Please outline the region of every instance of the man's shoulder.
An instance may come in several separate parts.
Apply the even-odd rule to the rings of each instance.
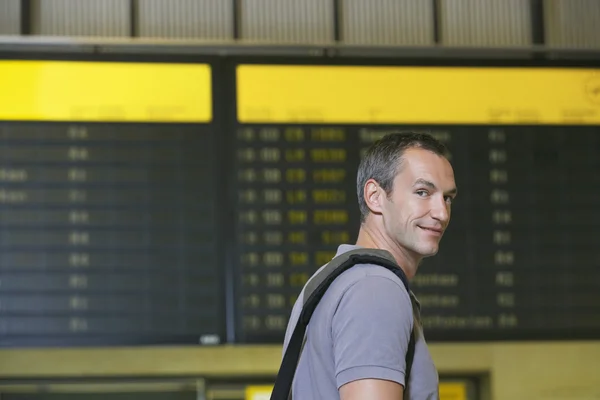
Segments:
[[[362,281],[368,280],[377,282],[390,281],[394,283],[398,288],[398,289],[406,292],[406,289],[400,278],[390,270],[381,266],[373,264],[364,264],[357,264],[345,271],[332,283],[331,287],[337,286],[342,287],[348,287],[353,286]]]
[[[399,290],[405,292],[408,299],[409,294],[401,279],[393,272],[383,266],[367,263],[357,263],[340,274],[330,285],[324,296],[327,298],[336,298],[341,296],[351,287],[355,287],[360,282],[368,281],[383,282],[384,280],[391,281],[397,286]],[[303,288],[293,309],[298,309],[297,313],[304,300],[305,292],[312,282],[329,264],[325,264],[318,269],[309,279]],[[360,252],[362,249],[369,253],[369,249],[364,249],[355,245],[343,244],[338,247],[335,258],[351,252]]]
[[[332,282],[330,289],[340,289],[352,286],[361,281],[368,280],[372,280],[377,281],[385,279],[393,282],[402,290],[406,292],[406,289],[401,279],[393,272],[386,268],[379,265],[368,263],[358,263],[353,266],[342,273]],[[369,249],[362,249],[358,246],[352,245],[340,245],[337,252],[336,257],[351,252],[359,252],[362,250],[369,253]],[[315,274],[315,275],[319,273],[323,267]]]
[[[342,301],[350,305],[349,310],[364,309],[369,312],[368,307],[365,302],[370,299],[377,302],[392,303],[398,308],[409,308],[411,303],[409,293],[400,278],[393,272],[386,268],[379,265],[364,263],[358,263],[341,273],[331,284],[321,299],[313,316],[314,320],[323,322],[325,326],[330,326],[334,314],[341,316],[345,314],[344,308],[339,308]],[[307,288],[312,280],[328,266],[324,265],[317,270],[310,278],[308,283],[304,287],[293,307],[288,325],[283,346],[287,345],[301,311]],[[361,249],[357,246],[349,245],[340,245],[336,257],[350,251],[356,251]],[[375,292],[377,299],[372,299]]]

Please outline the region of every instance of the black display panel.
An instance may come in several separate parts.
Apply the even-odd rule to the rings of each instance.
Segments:
[[[187,343],[218,344],[225,340],[224,296],[218,225],[218,136],[211,124],[178,124],[31,122],[1,122],[0,127],[0,319],[0,343],[5,346],[26,344],[106,344]]]
[[[600,175],[600,128],[592,126],[408,126],[241,124],[237,127],[235,184],[237,196],[237,239],[238,335],[242,342],[282,342],[293,302],[309,276],[332,257],[339,243],[355,243],[359,225],[355,180],[358,164],[365,147],[387,132],[409,130],[429,132],[449,146],[459,194],[452,208],[452,217],[437,256],[425,259],[411,285],[422,306],[422,317],[427,341],[600,338],[600,254],[594,233],[600,225]]]

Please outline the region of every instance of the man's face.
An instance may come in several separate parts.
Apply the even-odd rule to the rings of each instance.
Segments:
[[[448,160],[429,151],[417,148],[412,148],[404,151],[402,166],[394,181],[393,190],[388,199],[383,199],[382,208],[383,221],[387,235],[405,250],[423,257],[435,255],[438,251],[441,238],[450,221],[451,203],[456,194],[456,188],[453,170]]]

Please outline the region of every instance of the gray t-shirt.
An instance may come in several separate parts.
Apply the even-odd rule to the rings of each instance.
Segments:
[[[410,296],[401,280],[392,272],[380,266],[366,264],[353,266],[333,281],[318,305],[307,328],[307,340],[300,358],[292,389],[293,400],[339,399],[339,387],[357,379],[374,378],[394,381],[404,385],[405,359],[414,317]],[[438,375],[420,327],[417,322],[415,353],[408,388],[407,399],[430,400],[439,399],[438,384]],[[285,337],[284,350],[287,346],[302,307],[304,291],[303,289],[292,311]],[[352,245],[340,245],[337,255],[360,247]],[[419,320],[418,309],[415,319]]]

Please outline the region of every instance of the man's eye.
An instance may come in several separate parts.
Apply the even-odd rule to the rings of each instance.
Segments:
[[[422,197],[424,197],[428,195],[428,192],[425,190],[418,190],[417,189],[416,194]]]
[[[452,203],[454,199],[452,197],[448,196],[446,196],[445,199],[446,203],[451,204],[452,204]]]

